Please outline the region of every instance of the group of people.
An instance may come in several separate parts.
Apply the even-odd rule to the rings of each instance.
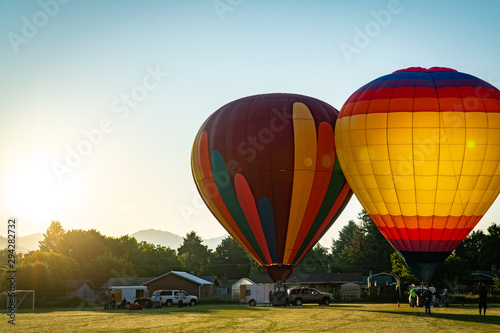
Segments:
[[[445,307],[449,307],[449,298],[447,289],[444,290],[442,297],[438,292],[436,288],[433,293],[428,285],[422,293],[413,285],[410,291],[410,306],[413,307],[417,305],[417,297],[420,296],[423,298],[425,310],[425,314],[431,315],[431,304],[433,301],[433,296],[435,296],[436,303],[441,307],[441,303],[445,303]],[[487,296],[488,292],[486,286],[481,283],[479,291],[479,315],[483,314],[486,315],[487,303]]]
[[[108,292],[104,294],[104,309],[115,309],[116,307],[116,301],[114,293],[112,292],[108,293]]]
[[[449,305],[449,298],[447,289],[444,290],[442,298],[437,289],[433,292],[427,285],[425,290],[421,292],[413,285],[410,291],[410,306],[413,307],[417,306],[417,297],[421,296],[423,298],[425,310],[426,310],[426,314],[431,314],[430,306],[433,301],[433,296],[435,296],[435,301],[436,305],[442,306],[443,302],[447,308]]]
[[[272,306],[289,306],[289,295],[286,289],[282,289],[284,290],[270,291],[269,292],[269,304]]]
[[[115,309],[117,308],[135,310],[141,309],[145,308],[141,305],[134,303],[132,304],[125,299],[127,298],[123,298],[121,302],[117,305],[117,303],[115,298],[115,294],[111,291],[112,292],[106,292],[103,297],[104,303],[104,309]]]

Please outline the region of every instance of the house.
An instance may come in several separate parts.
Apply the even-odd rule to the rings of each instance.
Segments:
[[[231,279],[224,278],[220,280],[221,285],[217,289],[217,296],[221,298],[231,298],[234,300],[240,300],[240,286],[243,285],[256,284],[248,278]]]
[[[231,288],[231,298],[234,300],[239,300],[240,298],[240,290],[241,290],[240,286],[243,285],[250,285],[255,284],[254,282],[247,278],[242,278],[232,283]]]
[[[491,267],[495,269],[489,270],[478,270],[474,271],[471,273],[473,282],[473,292],[478,294],[479,290],[479,286],[481,283],[485,284],[489,289],[493,283],[493,279],[496,278],[500,278],[500,271],[496,269],[495,265]]]
[[[118,286],[138,286],[143,285],[143,284],[156,278],[157,277],[127,277],[125,278],[111,278],[106,281],[101,287],[101,289],[108,289],[109,287]]]
[[[218,295],[218,289],[220,288],[221,284],[220,280],[215,275],[213,276],[200,276],[200,278],[208,281],[213,283],[211,292],[211,295]]]
[[[206,280],[191,274],[185,272],[175,271],[171,271],[144,283],[141,285],[147,286],[149,291],[161,290],[178,289],[186,291],[191,295],[195,295],[200,299],[216,295],[216,291],[212,282]]]
[[[97,302],[98,298],[98,288],[90,280],[86,279],[72,279],[68,280],[61,280],[65,287],[66,297],[69,298],[76,296],[80,297],[84,300],[90,302]]]
[[[303,286],[308,287],[312,287],[325,292],[332,292],[339,291],[342,284],[351,283],[362,284],[363,282],[362,273],[309,273],[293,272],[286,282],[286,285],[290,287],[299,287]],[[261,283],[265,284],[269,283],[273,283],[272,279],[266,274],[252,274],[249,279],[255,283]]]

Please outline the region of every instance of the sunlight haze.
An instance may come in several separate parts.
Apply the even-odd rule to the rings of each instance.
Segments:
[[[192,229],[203,238],[218,237],[226,232],[205,206],[196,189],[190,169],[191,146],[198,130],[208,116],[226,103],[248,95],[276,92],[298,93],[321,99],[339,110],[350,95],[360,87],[376,78],[402,68],[444,66],[476,76],[500,87],[499,45],[498,40],[500,2],[486,1],[234,1],[55,1],[0,1],[0,92],[0,216],[3,221],[0,234],[6,235],[8,217],[17,217],[20,236],[44,231],[52,220],[59,220],[65,229],[95,229],[108,236],[131,234],[142,229],[165,230],[183,236]],[[354,219],[362,208],[354,195],[346,209],[319,243],[328,247],[348,220]],[[499,223],[500,204],[497,200],[475,229],[485,229],[493,222]]]

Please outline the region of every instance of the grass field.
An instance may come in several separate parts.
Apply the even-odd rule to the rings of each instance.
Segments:
[[[8,317],[4,312],[0,325],[0,332],[167,332],[303,332],[319,332],[324,331],[349,332],[500,332],[500,304],[489,304],[487,316],[479,316],[477,306],[468,304],[463,308],[459,305],[454,305],[447,308],[433,308],[432,316],[426,316],[423,308],[411,308],[405,304],[398,308],[396,304],[376,304],[354,303],[352,304],[333,304],[329,306],[305,305],[301,308],[272,308],[265,306],[251,307],[245,304],[237,305],[199,305],[195,307],[150,309],[139,311],[117,310],[103,310],[99,308],[48,310],[37,310],[33,313],[24,310],[16,314],[16,326],[7,323]]]

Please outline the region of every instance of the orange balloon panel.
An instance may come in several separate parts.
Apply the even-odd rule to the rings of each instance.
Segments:
[[[472,230],[494,201],[500,190],[500,90],[473,76],[445,68],[409,68],[379,78],[362,87],[349,98],[340,112],[336,125],[336,144],[339,161],[348,182],[361,203],[379,229],[399,253],[403,255],[411,270],[424,280],[430,280],[444,260]]]

